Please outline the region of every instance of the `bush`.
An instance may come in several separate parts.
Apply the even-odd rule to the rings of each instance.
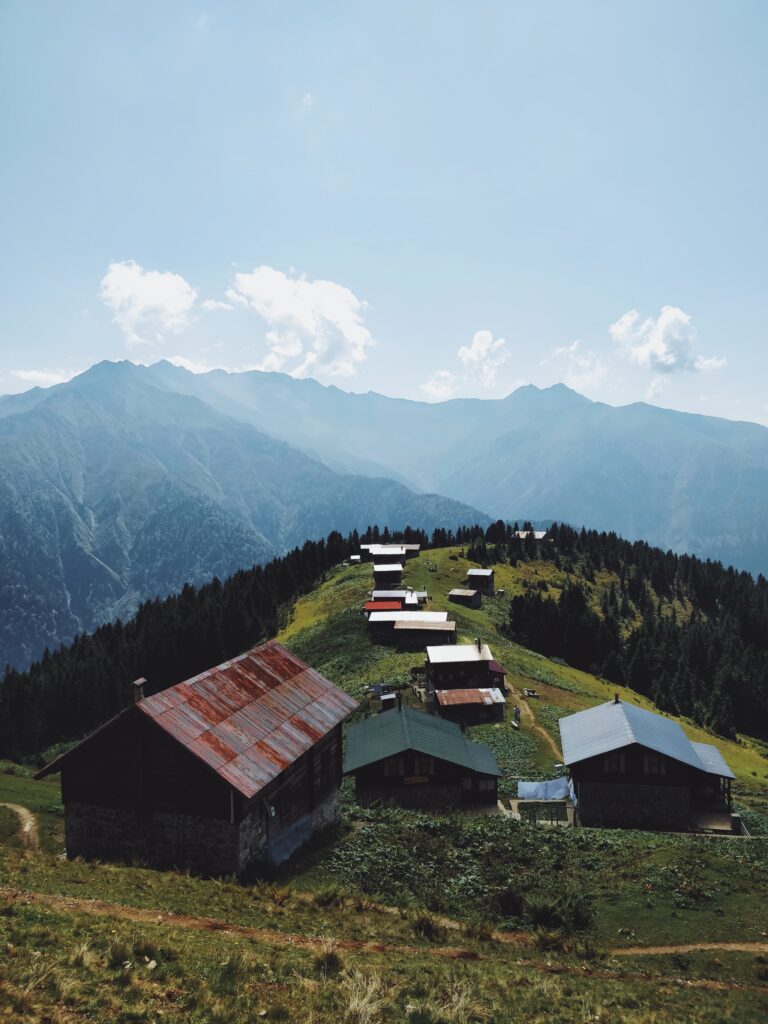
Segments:
[[[411,925],[414,932],[417,936],[427,939],[428,941],[437,942],[445,939],[447,932],[446,927],[439,922],[435,917],[427,912],[416,912],[411,918]]]

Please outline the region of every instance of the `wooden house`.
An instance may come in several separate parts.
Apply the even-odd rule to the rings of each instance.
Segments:
[[[448,596],[449,601],[471,608],[481,608],[482,596],[480,591],[475,589],[455,588],[449,591]]]
[[[460,644],[449,648],[436,646],[427,646],[424,666],[427,692],[431,694],[438,690],[485,688],[506,690],[504,668],[494,659],[489,646],[477,639],[474,644]]]
[[[371,599],[376,601],[383,600],[397,600],[402,602],[402,607],[406,610],[419,610],[419,607],[428,601],[428,593],[425,591],[418,591],[406,588],[407,589],[377,589],[372,592]]]
[[[382,642],[394,642],[396,638],[395,631],[397,624],[404,622],[410,622],[418,624],[424,628],[430,628],[437,624],[445,624],[448,620],[448,612],[431,612],[403,610],[381,611],[377,610],[368,613],[368,624],[370,633],[373,639]],[[452,632],[455,636],[455,623]]]
[[[401,649],[416,650],[422,650],[428,645],[442,645],[455,643],[456,635],[456,622],[450,621],[426,622],[400,619],[394,623],[394,640]]]
[[[42,770],[37,777],[61,772],[67,856],[114,860],[139,860],[158,865],[187,866],[206,873],[240,873],[255,861],[280,863],[317,831],[338,820],[342,759],[341,722],[358,704],[277,642],[269,642],[202,674],[150,696],[143,696],[143,679],[136,685],[135,702]]]
[[[734,775],[715,746],[690,741],[678,723],[622,700],[615,700],[563,718],[559,722],[565,763],[574,788],[577,823],[585,825],[674,830],[730,831],[732,827],[730,786]]]
[[[394,563],[374,563],[373,568],[375,589],[391,589],[399,586],[401,580],[403,568],[400,562]]]
[[[478,805],[495,805],[497,801],[497,782],[501,772],[488,746],[468,741],[458,725],[413,709],[402,708],[383,715],[376,715],[348,728],[344,772],[355,776],[357,802],[364,806],[379,803],[415,808],[447,809]]]
[[[494,585],[494,570],[491,568],[487,569],[481,568],[468,569],[466,580],[466,585],[468,589],[475,589],[488,596],[493,596],[495,592]]]
[[[472,688],[470,689],[459,689],[439,690],[434,692],[435,711],[443,718],[464,726],[503,721],[506,700],[500,689],[494,688]]]

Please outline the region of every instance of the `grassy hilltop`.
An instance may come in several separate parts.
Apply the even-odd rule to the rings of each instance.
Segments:
[[[659,1024],[762,1021],[768,1013],[768,838],[730,839],[621,831],[552,829],[494,816],[433,815],[356,808],[346,783],[343,822],[268,880],[207,880],[180,873],[61,860],[63,819],[57,780],[33,781],[28,770],[5,764],[0,770],[0,802],[28,807],[36,816],[39,839],[19,831],[16,812],[0,805],[0,951],[0,1019],[27,1021],[292,1021],[426,1024],[510,1021]],[[542,578],[556,594],[565,574],[544,560],[496,567],[497,585],[507,592],[475,611],[447,604],[447,591],[460,583],[469,564],[456,549],[441,549],[406,563],[405,583],[430,592],[432,607],[451,610],[463,642],[481,636],[506,668],[511,687],[535,686],[542,700],[530,701],[519,734],[505,723],[472,730],[493,747],[505,774],[503,791],[514,792],[515,779],[552,775],[559,740],[558,717],[620,694],[651,707],[635,694],[519,647],[504,637],[509,599]],[[370,565],[334,568],[322,584],[287,611],[279,639],[358,699],[371,681],[406,681],[424,656],[370,643],[360,607],[373,583]],[[689,736],[717,744],[737,775],[735,798],[755,834],[767,830],[768,768],[763,745],[745,737],[726,741],[682,721]],[[610,576],[598,574],[584,585],[596,607]]]

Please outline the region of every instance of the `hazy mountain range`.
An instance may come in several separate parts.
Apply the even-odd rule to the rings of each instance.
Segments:
[[[379,523],[398,528],[410,524],[432,530],[436,526],[490,521],[487,516],[454,500],[414,492],[391,480],[334,472],[324,464],[191,396],[167,390],[151,371],[126,363],[102,363],[65,385],[0,399],[0,662],[19,666],[78,631],[133,612],[139,601],[262,562],[306,540]]]
[[[103,362],[66,384],[0,398],[0,657],[19,665],[78,630],[132,611],[139,600],[262,561],[308,538],[371,524],[431,528],[494,518],[560,520],[602,528],[757,571],[768,572],[768,428],[670,411],[640,403],[618,408],[592,402],[561,385],[546,389],[522,387],[503,400],[457,400],[434,404],[356,394],[279,374],[258,372],[193,374],[164,361],[149,367]]]

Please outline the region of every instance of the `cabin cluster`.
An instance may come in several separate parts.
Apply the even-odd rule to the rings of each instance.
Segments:
[[[425,651],[423,664],[412,670],[413,684],[406,707],[401,685],[381,683],[368,689],[377,711],[347,725],[344,753],[342,730],[346,718],[361,710],[356,701],[276,641],[265,643],[234,659],[152,695],[145,695],[146,680],[137,680],[133,703],[39,772],[38,777],[61,772],[67,855],[192,868],[207,873],[242,873],[259,864],[280,864],[317,832],[339,821],[341,781],[345,774],[353,777],[359,804],[392,804],[419,809],[497,808],[500,770],[490,748],[467,738],[467,726],[504,722],[507,699],[506,672],[483,640],[456,644],[456,624],[445,611],[432,610],[428,592],[402,587],[403,563],[420,555],[416,544],[362,545],[358,562],[370,562],[375,580],[362,610],[373,640]],[[617,699],[559,720],[567,779],[529,784],[542,800],[569,797],[575,824],[670,829],[729,830],[734,826],[730,795],[732,773],[715,746],[689,741],[677,723]],[[493,569],[470,569],[464,589],[451,591],[449,600],[472,607],[495,593]],[[519,726],[520,710],[517,706],[506,720],[512,728]]]

